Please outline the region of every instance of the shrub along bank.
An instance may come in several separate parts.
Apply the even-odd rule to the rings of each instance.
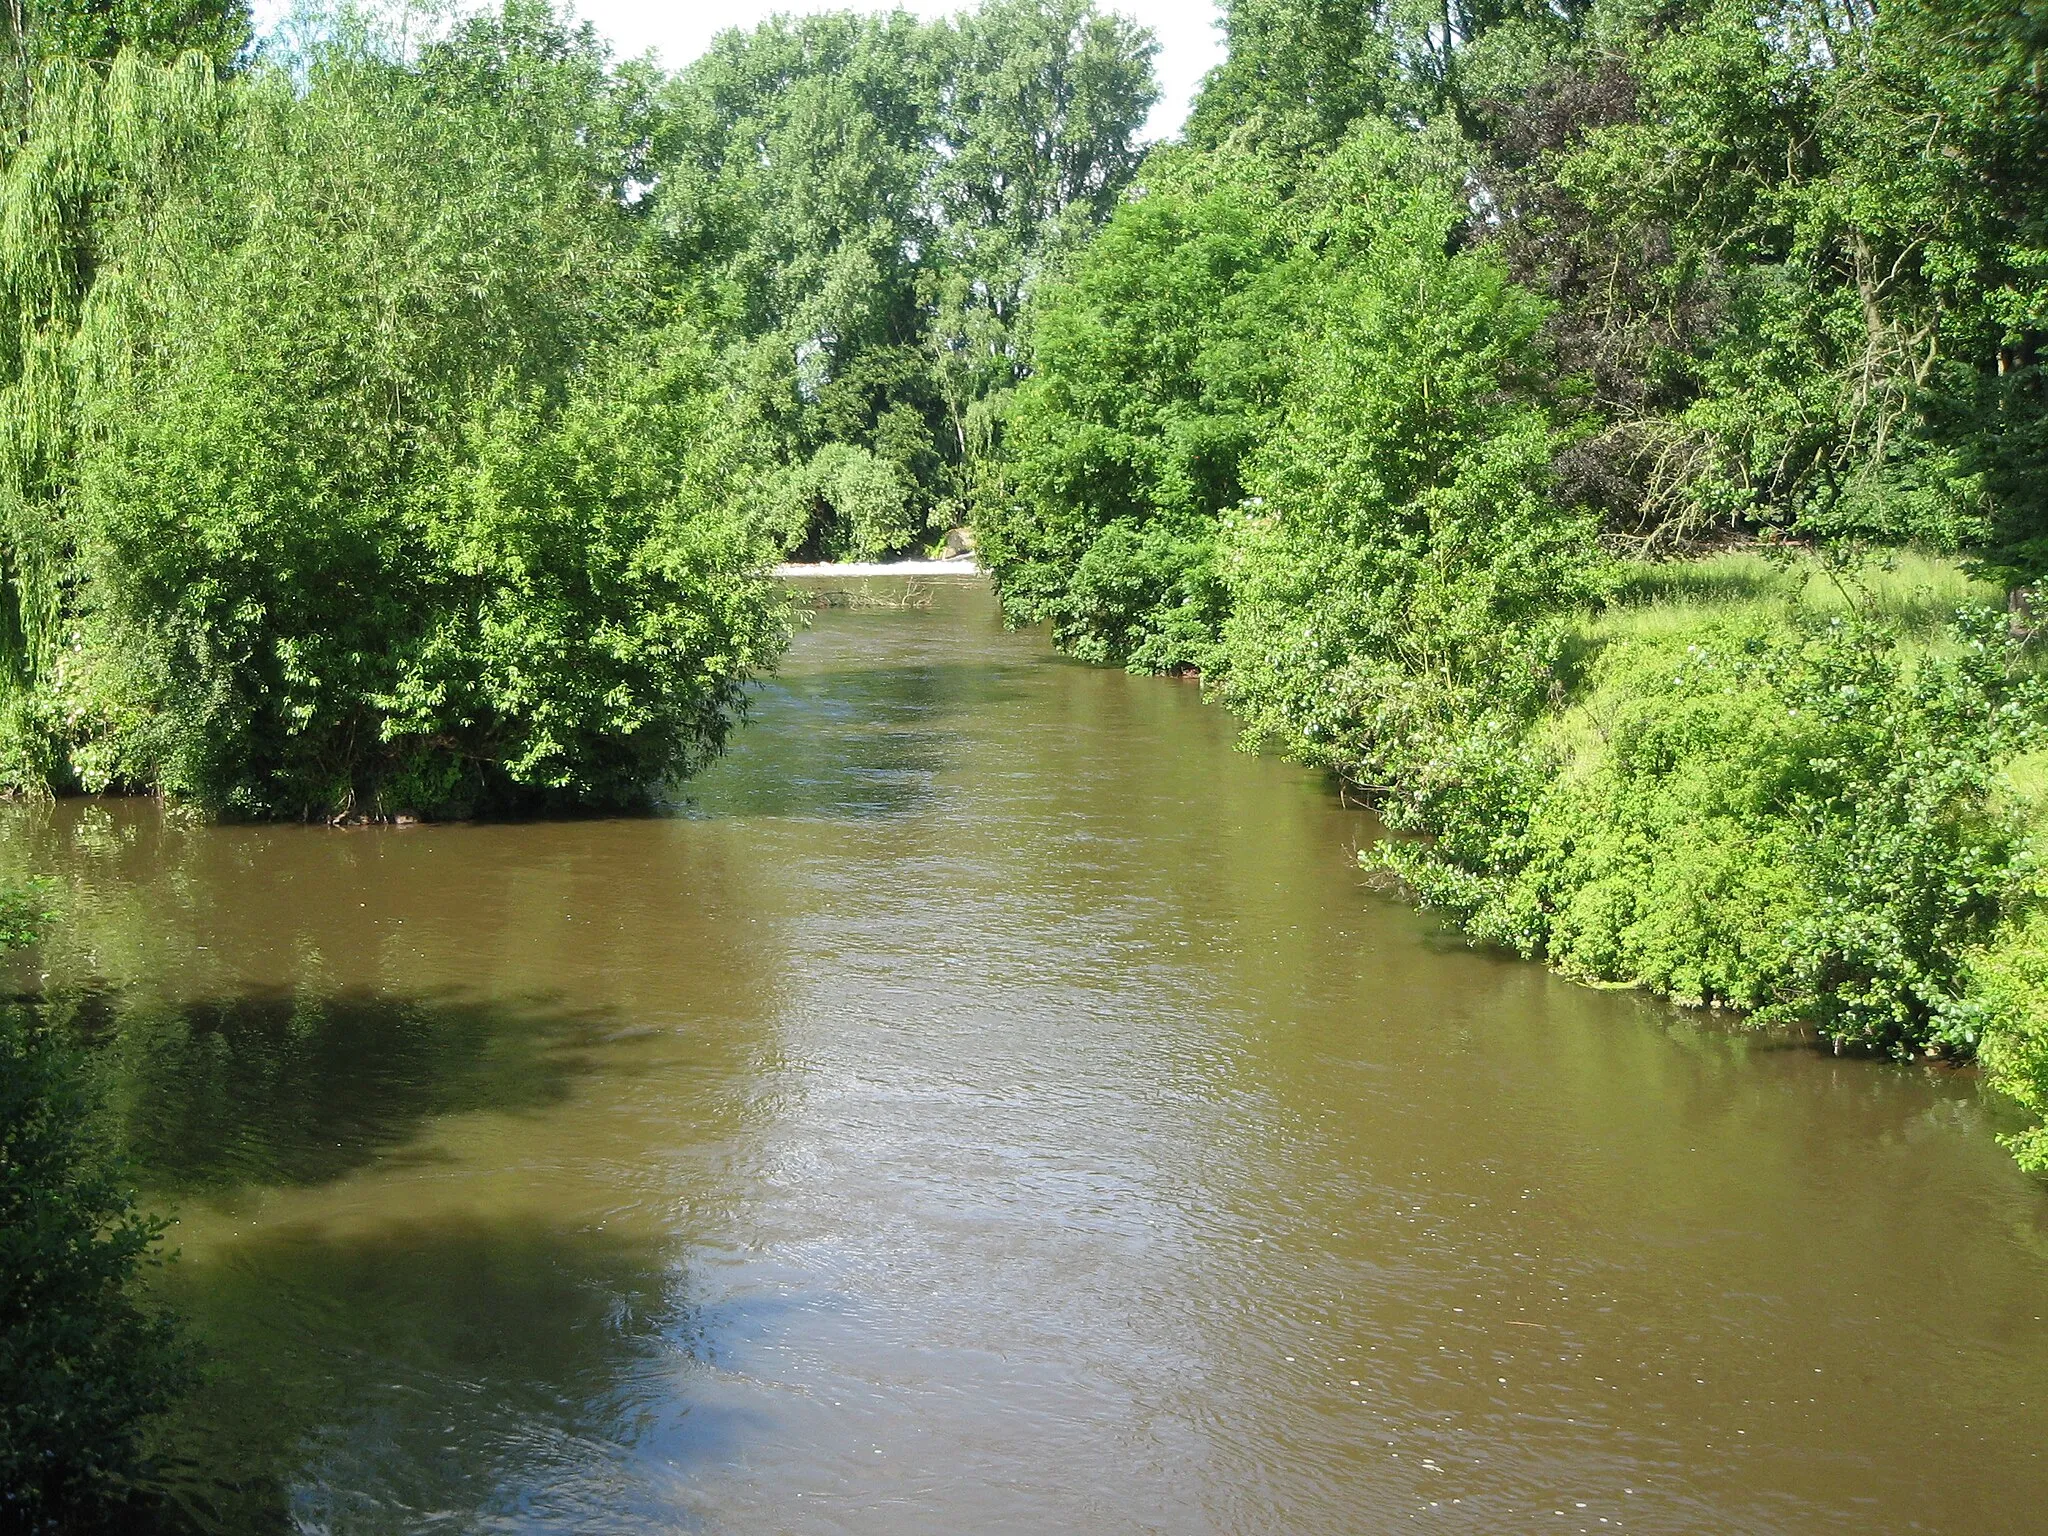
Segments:
[[[163,1222],[139,1210],[107,1128],[85,1050],[45,1003],[0,1002],[0,1530],[46,1533],[134,1528],[141,1523],[140,1486],[149,1470],[143,1443],[148,1422],[194,1385],[194,1359],[172,1316],[151,1305],[139,1287],[143,1272],[163,1262]],[[42,922],[33,890],[0,887],[0,953],[32,942]]]
[[[1368,856],[1473,932],[1579,976],[1811,1026],[1840,1047],[1977,1059],[2030,1110],[2048,1113],[2048,1024],[2037,795],[2048,708],[2012,589],[2041,575],[2048,542],[2031,456],[2048,436],[2038,349],[2048,317],[2039,207],[2042,35],[2028,23],[1952,0],[1900,0],[1870,12],[1790,3],[1453,8],[1449,27],[1404,33],[1402,15],[1242,0],[1227,7],[1231,53],[1199,102],[1188,144],[1157,151],[1104,231],[1040,291],[1030,329],[1032,373],[1003,403],[1002,474],[986,486],[977,529],[1007,607],[1079,654],[1148,670],[1197,669],[1247,731],[1374,793],[1400,838]],[[1940,140],[1924,156],[1877,152],[1909,130]],[[2029,1166],[2048,1167],[2048,1136],[2013,1141]]]
[[[1839,590],[1808,564],[1775,567],[1750,557],[1640,571],[1578,627],[1560,693],[1518,728],[1493,735],[1491,759],[1404,762],[1411,793],[1392,801],[1396,820],[1437,834],[1428,845],[1390,845],[1376,856],[1475,932],[1588,979],[1645,985],[1686,1002],[1736,1006],[1767,1022],[1807,1022],[1840,1045],[1965,1056],[2011,1022],[1968,983],[1975,956],[2027,902],[2034,870],[2028,754],[2044,740],[2048,694],[2015,655],[2003,612],[1984,605],[1951,568],[1915,561],[1919,587],[1838,571]]]

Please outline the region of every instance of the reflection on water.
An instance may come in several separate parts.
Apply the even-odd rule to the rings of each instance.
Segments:
[[[660,1490],[638,1487],[630,1452],[645,1419],[688,1390],[697,1324],[681,1280],[654,1249],[596,1227],[554,1228],[534,1219],[442,1218],[427,1222],[392,1222],[337,1231],[314,1225],[279,1226],[253,1235],[216,1263],[177,1273],[173,1299],[207,1319],[210,1345],[228,1365],[190,1407],[172,1447],[172,1528],[409,1530],[455,1517],[466,1526],[636,1505],[651,1516],[666,1504]]]
[[[1970,1076],[1834,1060],[1471,951],[1362,883],[1348,852],[1374,828],[1298,769],[1231,751],[1232,724],[1187,686],[1072,665],[1000,626],[984,591],[949,585],[935,610],[827,610],[758,700],[754,721],[672,818],[372,831],[192,827],[125,803],[13,808],[8,850],[65,886],[69,920],[42,966],[81,1003],[153,1186],[182,1211],[168,1289],[210,1341],[216,1376],[170,1431],[175,1527],[219,1531],[1037,1532],[2032,1531],[2048,1482],[2048,1196],[2004,1161]]]
[[[1006,676],[979,657],[933,658],[922,665],[797,672],[769,682],[756,709],[770,719],[800,717],[805,727],[799,732],[765,732],[749,744],[747,773],[719,773],[709,800],[720,816],[842,819],[929,815],[945,809],[934,797],[957,742],[947,724],[968,711],[988,712],[1015,692]],[[685,810],[699,814],[706,801],[700,786],[685,790]]]

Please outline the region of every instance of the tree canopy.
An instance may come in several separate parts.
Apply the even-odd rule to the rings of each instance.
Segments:
[[[664,88],[653,154],[652,236],[674,285],[702,296],[759,427],[784,465],[782,538],[790,548],[871,556],[899,549],[959,520],[988,437],[987,411],[1020,377],[1018,323],[1030,284],[1114,210],[1141,157],[1136,136],[1155,98],[1149,35],[1083,0],[993,0],[950,21],[923,23],[901,12],[875,17],[847,13],[768,21],[752,32],[729,32]]]

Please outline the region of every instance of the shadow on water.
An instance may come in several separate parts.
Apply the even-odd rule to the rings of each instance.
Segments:
[[[634,1511],[659,1506],[673,1524],[673,1487],[656,1486],[705,1456],[723,1454],[747,1428],[740,1415],[693,1400],[689,1380],[706,1372],[711,1343],[703,1313],[689,1298],[687,1272],[666,1245],[596,1226],[563,1227],[531,1215],[283,1227],[240,1242],[205,1262],[175,1265],[161,1283],[166,1299],[186,1315],[214,1367],[204,1388],[175,1415],[158,1449],[164,1477],[153,1524],[163,1533],[419,1529],[461,1512],[460,1527],[585,1528],[594,1516],[629,1524]],[[635,1458],[636,1444],[658,1436],[659,1458]]]
[[[96,1046],[111,1108],[143,1180],[154,1190],[180,1197],[223,1196],[242,1186],[319,1185],[390,1156],[437,1116],[481,1110],[537,1110],[564,1100],[576,1079],[594,1070],[589,1056],[612,1028],[608,1014],[568,1010],[546,999],[480,1002],[453,996],[405,998],[372,991],[283,988],[227,998],[176,1000],[100,992],[63,1003]]]

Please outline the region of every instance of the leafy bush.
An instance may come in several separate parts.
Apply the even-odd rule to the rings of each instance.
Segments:
[[[134,1289],[141,1270],[160,1261],[163,1223],[140,1213],[98,1128],[98,1109],[81,1054],[60,1025],[19,1004],[0,1007],[0,1527],[31,1532],[109,1528],[115,1512],[131,1497],[145,1469],[141,1435],[149,1417],[167,1407],[191,1382],[191,1368],[172,1319],[141,1302]],[[40,918],[31,894],[14,889],[0,899],[0,945],[12,948],[31,939]]]
[[[1246,720],[1249,735],[1277,738],[1296,754],[1375,783],[1389,782],[1412,747],[1494,710],[1521,711],[1547,687],[1575,611],[1598,589],[1603,569],[1589,520],[1547,495],[1555,435],[1545,411],[1520,393],[1543,310],[1488,257],[1446,249],[1458,214],[1443,192],[1397,181],[1398,144],[1382,130],[1355,132],[1317,175],[1325,274],[1278,424],[1247,461],[1251,498],[1226,522],[1219,565],[1230,603],[1215,661],[1223,699]]]
[[[1480,934],[1592,979],[1642,984],[1690,1002],[1730,1003],[1765,1020],[1810,1022],[1834,1042],[1901,1053],[1933,1048],[1968,1055],[1981,1032],[1964,1000],[1964,963],[2023,884],[2031,863],[2019,821],[1996,803],[1999,768],[2040,736],[2047,719],[2041,687],[2017,669],[1997,614],[1963,614],[1947,653],[1903,650],[1894,631],[1840,618],[1793,627],[1718,616],[1665,634],[1615,639],[1593,661],[1585,701],[1526,750],[1541,765],[1519,806],[1445,797],[1430,809],[1447,843],[1387,849],[1382,858]]]
[[[510,386],[473,404],[444,440],[407,455],[403,472],[346,500],[348,437],[322,430],[303,392],[211,350],[153,381],[154,413],[119,408],[83,469],[84,558],[95,579],[69,688],[95,731],[76,754],[87,783],[151,783],[216,810],[248,815],[468,812],[530,802],[631,803],[663,778],[689,771],[724,738],[747,677],[777,654],[784,620],[774,594],[754,573],[757,551],[727,482],[743,470],[700,344],[678,330],[593,363],[560,404]]]
[[[914,536],[920,520],[912,504],[911,488],[893,462],[852,444],[828,443],[786,477],[779,543],[785,548],[824,559],[873,560],[903,547]]]
[[[1034,373],[1019,388],[1004,418],[1004,471],[975,512],[979,548],[1013,617],[1051,621],[1057,642],[1083,656],[1157,671],[1200,665],[1223,612],[1212,560],[1219,518],[1244,495],[1240,463],[1270,429],[1289,372],[1295,311],[1309,275],[1295,257],[1269,168],[1254,160],[1201,161],[1154,156],[1142,196],[1120,207],[1069,273],[1038,296],[1030,341]]]
[[[1966,970],[1968,1017],[1977,1038],[1977,1053],[1993,1085],[2019,1102],[2037,1120],[2048,1120],[2048,913],[2036,901],[2020,911],[1969,959]],[[2048,1173],[2048,1125],[2037,1125],[2005,1139],[2023,1168]]]

